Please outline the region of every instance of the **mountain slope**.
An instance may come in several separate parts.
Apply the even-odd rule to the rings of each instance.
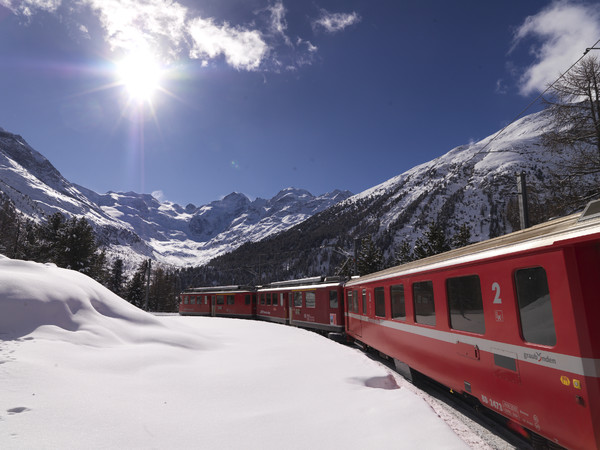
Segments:
[[[525,117],[514,123],[496,138],[492,136],[477,142],[455,148],[440,157],[415,167],[383,183],[335,205],[272,239],[239,249],[210,263],[216,270],[225,273],[237,264],[262,273],[264,280],[318,275],[326,273],[333,274],[346,258],[340,254],[353,255],[355,238],[371,237],[389,261],[393,260],[400,243],[405,241],[412,245],[427,229],[432,220],[439,222],[450,238],[461,225],[468,225],[473,242],[511,232],[518,223],[513,216],[516,199],[516,173],[524,171],[532,192],[538,190],[548,175],[553,155],[543,146],[541,136],[551,128],[550,118],[546,110]],[[225,281],[246,282],[243,272],[238,272],[236,280],[230,279]],[[257,261],[257,254],[270,254],[269,261]],[[545,195],[540,192],[536,201],[543,206]]]
[[[133,264],[144,258],[152,258],[164,263],[176,265],[198,265],[250,241],[256,241],[284,230],[350,196],[350,191],[336,191],[316,197],[304,190],[292,188],[284,189],[270,200],[258,199],[251,201],[243,194],[233,193],[222,199],[200,207],[190,204],[185,207],[169,202],[162,203],[150,195],[131,192],[99,194],[67,181],[45,157],[28,145],[22,137],[0,129],[0,190],[10,198],[21,213],[36,221],[42,221],[51,214],[59,212],[67,216],[82,216],[87,218],[94,227],[101,241],[113,255],[117,255]]]

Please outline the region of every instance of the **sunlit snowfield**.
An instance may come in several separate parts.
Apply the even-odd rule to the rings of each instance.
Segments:
[[[256,321],[197,317],[155,316],[142,312],[85,276],[49,265],[0,258],[0,449],[126,448],[271,449],[343,449],[392,448],[454,449],[486,446],[464,425],[431,408],[424,395],[388,369],[355,350],[300,329]]]

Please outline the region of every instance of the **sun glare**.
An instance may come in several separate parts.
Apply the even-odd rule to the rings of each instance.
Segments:
[[[147,101],[151,101],[152,97],[156,90],[160,88],[161,75],[162,70],[156,59],[146,52],[131,53],[117,64],[117,72],[120,84],[124,86],[131,99],[140,102]]]

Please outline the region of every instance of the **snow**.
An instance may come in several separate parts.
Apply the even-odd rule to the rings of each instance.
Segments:
[[[484,446],[481,440],[462,424],[453,422],[431,406],[426,397],[396,374],[352,348],[343,346],[302,329],[249,320],[151,315],[135,308],[81,273],[42,264],[0,258],[0,449],[129,448],[285,449],[329,448],[362,449],[366,448],[455,449]]]

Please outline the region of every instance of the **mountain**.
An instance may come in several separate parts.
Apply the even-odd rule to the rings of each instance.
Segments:
[[[555,163],[552,153],[542,144],[542,135],[552,128],[552,122],[547,110],[524,117],[512,124],[499,134],[455,148],[435,159],[415,167],[383,183],[345,200],[270,239],[241,248],[210,263],[216,272],[227,273],[237,266],[243,266],[262,273],[263,280],[333,274],[354,250],[355,239],[370,237],[383,252],[388,264],[392,264],[401,243],[406,241],[410,247],[422,236],[433,220],[441,224],[449,239],[463,225],[467,225],[473,243],[518,229],[516,173],[526,173],[530,194],[530,209],[542,209],[546,206],[544,184],[548,177],[550,166]],[[247,282],[240,271],[235,280],[228,279],[224,281]],[[270,255],[269,261],[258,261],[258,254]],[[399,146],[399,152],[416,150]]]
[[[351,196],[351,192],[338,190],[316,197],[304,189],[286,188],[269,200],[258,198],[252,202],[242,193],[232,193],[222,199],[200,207],[190,204],[184,207],[170,202],[160,202],[149,194],[111,192],[100,194],[67,181],[45,157],[34,149],[20,136],[0,129],[0,191],[6,194],[22,214],[36,221],[41,221],[57,211],[67,216],[85,217],[93,226],[101,242],[107,246],[109,254],[121,257],[132,265],[145,258],[151,258],[163,263],[181,266],[202,264],[221,254],[232,250],[249,241],[257,241],[287,229],[305,220],[309,217]]]

